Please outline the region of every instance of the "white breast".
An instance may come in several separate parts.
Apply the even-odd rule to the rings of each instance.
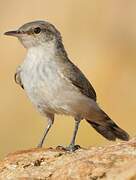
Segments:
[[[37,107],[39,106],[44,108],[45,109],[59,113],[67,113],[68,109],[67,102],[65,101],[68,101],[68,95],[69,97],[74,95],[72,92],[73,86],[70,86],[68,81],[62,75],[59,70],[59,66],[53,58],[57,58],[49,51],[46,51],[46,52],[38,48],[33,48],[28,51],[28,52],[27,56],[22,66],[21,78],[25,89],[30,99]]]
[[[89,111],[90,107],[95,103],[90,101],[92,101],[92,100],[81,94],[79,90],[65,77],[63,75],[60,71],[60,64],[58,64],[55,55],[50,50],[46,51],[40,48],[41,49],[35,48],[33,48],[28,51],[27,57],[22,65],[21,78],[24,88],[25,89],[28,96],[32,102],[36,107],[40,107],[40,111],[48,111],[52,113],[57,113],[66,114],[74,116],[82,112],[84,114]]]
[[[32,48],[28,50],[28,53],[24,62],[22,65],[21,77],[22,81],[22,82],[27,93],[32,102],[36,105],[42,102],[44,98],[42,97],[47,93],[47,89],[49,85],[50,82],[49,79],[47,84],[47,79],[49,75],[50,74],[51,74],[50,69],[48,55],[44,56],[43,51],[39,48]]]

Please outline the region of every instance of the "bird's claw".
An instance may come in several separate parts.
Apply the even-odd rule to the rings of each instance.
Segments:
[[[81,146],[77,145],[70,144],[69,146],[65,148],[67,150],[65,151],[73,152],[80,148],[80,147]]]
[[[59,146],[56,147],[56,149],[62,150],[70,152],[73,152],[80,148],[80,146],[79,145],[75,145],[71,144],[67,147],[64,147],[59,145]]]

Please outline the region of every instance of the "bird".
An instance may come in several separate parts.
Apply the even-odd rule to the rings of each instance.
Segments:
[[[25,91],[30,100],[42,115],[47,118],[48,123],[41,140],[37,147],[41,148],[49,131],[53,124],[56,114],[71,116],[75,119],[75,125],[71,140],[69,146],[66,147],[66,150],[74,152],[78,147],[76,144],[76,137],[79,127],[81,120],[86,120],[96,131],[109,140],[115,141],[116,139],[120,139],[125,141],[129,141],[129,136],[127,132],[122,129],[104,112],[98,104],[97,101],[96,93],[92,85],[82,72],[69,58],[62,41],[62,37],[59,31],[54,25],[47,21],[38,20],[26,23],[16,30],[3,33],[6,35],[17,37],[20,42],[27,50],[26,56],[21,64],[17,68],[15,75],[15,79],[16,83],[20,85]]]

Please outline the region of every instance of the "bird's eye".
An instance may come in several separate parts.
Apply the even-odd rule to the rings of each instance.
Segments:
[[[34,32],[35,34],[39,34],[41,32],[41,28],[40,27],[36,27],[35,29],[34,27]]]

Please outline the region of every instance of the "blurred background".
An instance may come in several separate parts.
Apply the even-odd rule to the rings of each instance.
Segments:
[[[25,0],[21,1],[15,0],[0,0],[0,59],[0,101],[0,158],[11,152],[18,150],[31,148],[36,146],[42,136],[44,129],[47,124],[46,119],[37,112],[27,97],[25,93],[14,81],[14,75],[16,68],[24,59],[26,51],[16,38],[8,37],[3,35],[4,31],[13,30],[27,22],[34,20],[46,20],[52,22],[59,29],[62,34],[65,47],[71,60],[80,68],[92,83],[96,90],[99,104],[109,115],[114,120],[133,137],[136,133],[136,59],[136,1],[120,0],[70,0],[37,0]],[[54,147],[58,145],[68,145],[71,138],[74,126],[74,122],[71,117],[57,116],[54,125],[47,138],[46,147]],[[77,143],[84,147],[88,147],[94,145],[102,145],[110,143],[97,133],[83,120],[78,134]]]

